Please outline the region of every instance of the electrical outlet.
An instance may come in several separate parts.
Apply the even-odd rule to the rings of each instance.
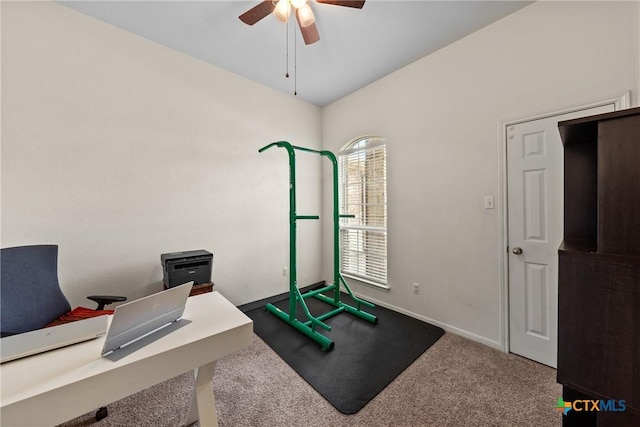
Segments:
[[[288,271],[287,267],[283,267],[282,270],[282,275],[283,277],[287,277],[288,275]]]
[[[413,283],[413,293],[416,294],[420,294],[420,285],[417,283]]]

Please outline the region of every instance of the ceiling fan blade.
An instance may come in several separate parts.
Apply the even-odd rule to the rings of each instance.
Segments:
[[[300,20],[298,11],[296,11],[296,19],[306,45],[309,45],[319,41],[320,38],[315,23],[312,24],[306,27],[303,27]]]
[[[316,0],[318,3],[335,5],[340,6],[356,8],[360,9],[364,6],[365,0]]]
[[[239,19],[246,24],[253,25],[274,11],[275,6],[271,0],[263,0],[262,2],[250,9],[246,12],[239,16]]]

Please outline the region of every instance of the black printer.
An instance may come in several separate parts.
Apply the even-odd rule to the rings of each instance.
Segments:
[[[211,282],[213,254],[205,250],[193,250],[191,251],[177,252],[161,254],[161,263],[163,267],[163,282],[166,288],[180,285],[193,280],[195,285]]]

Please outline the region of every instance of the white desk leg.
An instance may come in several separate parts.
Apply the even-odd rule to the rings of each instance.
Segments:
[[[215,361],[194,370],[195,380],[194,391],[191,402],[191,406],[189,412],[186,425],[189,426],[199,420],[200,427],[218,427],[215,402],[212,385],[212,379],[215,369],[216,363]]]

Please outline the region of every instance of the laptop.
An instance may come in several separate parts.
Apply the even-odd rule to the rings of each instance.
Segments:
[[[105,356],[131,343],[147,336],[179,320],[183,313],[194,282],[192,281],[118,306],[116,306],[111,323],[108,329],[102,353]]]
[[[0,363],[3,363],[52,350],[96,338],[102,335],[106,332],[108,323],[108,314],[96,317],[90,318],[68,323],[9,336],[0,339]]]

